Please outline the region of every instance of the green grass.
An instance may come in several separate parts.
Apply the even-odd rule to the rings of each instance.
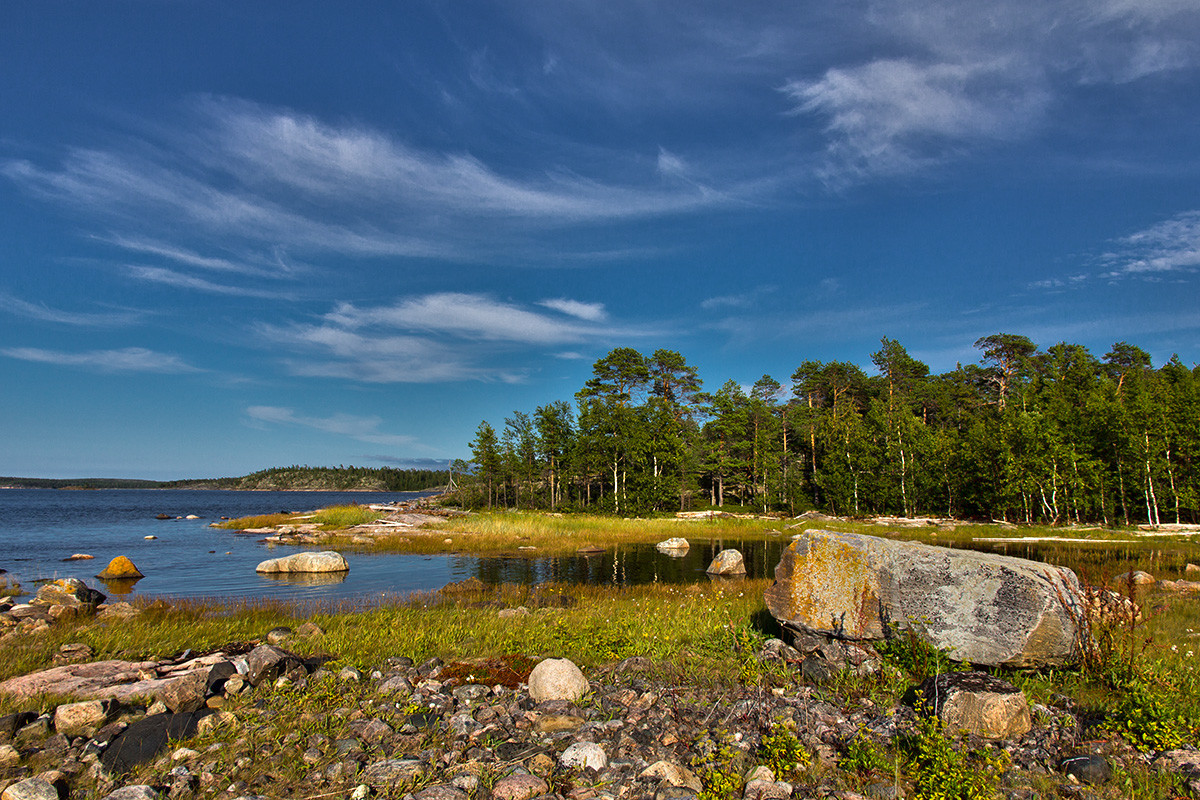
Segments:
[[[350,504],[330,507],[307,513],[283,513],[245,517],[224,521],[214,527],[232,530],[240,530],[302,524],[318,524],[324,531],[340,530],[354,526],[374,522],[382,518],[384,514],[356,504]]]
[[[352,527],[358,525],[372,523],[382,518],[384,514],[356,504],[327,507],[316,511],[308,521],[319,524],[325,530],[338,530]]]
[[[231,530],[241,530],[259,528],[266,528],[293,523],[297,515],[288,513],[251,516],[222,521],[213,527]]]

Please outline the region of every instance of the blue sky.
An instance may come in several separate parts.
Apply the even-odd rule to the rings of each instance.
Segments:
[[[802,359],[848,359],[866,366],[881,337],[895,338],[938,372],[978,360],[973,341],[998,331],[1086,345],[1099,357],[1121,339],[1144,347],[1159,364],[1176,352],[1189,365],[1200,358],[1200,5],[1194,0],[770,3],[526,0],[522,2],[363,3],[9,0],[0,40],[0,475],[174,477],[240,474],[280,464],[415,465],[465,456],[476,424],[572,396],[611,347],[674,348],[699,368],[708,388],[770,374],[785,383]]]

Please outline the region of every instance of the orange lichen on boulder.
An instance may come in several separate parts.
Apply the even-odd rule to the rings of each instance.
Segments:
[[[124,556],[118,556],[113,558],[105,569],[95,577],[106,580],[138,578],[144,577],[130,559]]]

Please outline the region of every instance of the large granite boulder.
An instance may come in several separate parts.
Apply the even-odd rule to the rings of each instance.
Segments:
[[[792,629],[841,639],[880,640],[908,631],[960,661],[989,666],[1030,667],[1074,663],[1089,635],[1081,585],[1072,570],[1018,558],[904,542],[863,535],[814,530],[799,536],[783,553],[773,585],[765,591],[766,604],[774,617]]]
[[[317,573],[344,572],[349,570],[349,566],[345,558],[339,553],[335,551],[323,551],[319,552],[305,552],[279,558],[266,560],[257,565],[256,572],[261,573]]]

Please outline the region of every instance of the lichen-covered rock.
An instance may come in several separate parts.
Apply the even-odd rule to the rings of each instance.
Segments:
[[[256,573],[311,573],[344,572],[349,570],[349,566],[345,558],[339,553],[335,551],[320,551],[299,553],[284,557],[263,561],[256,566]]]
[[[709,575],[746,575],[746,570],[742,554],[737,549],[727,549],[719,552],[706,570]]]
[[[863,535],[814,530],[801,535],[785,550],[776,569],[774,584],[764,593],[771,615],[793,629],[844,639],[880,640],[907,630],[959,660],[977,664],[1028,667],[1073,663],[1089,636],[1081,586],[1072,570],[1018,558],[904,542]]]
[[[105,595],[98,591],[90,588],[81,580],[74,578],[63,578],[43,584],[39,589],[33,603],[42,606],[58,605],[83,610],[94,611],[96,607],[106,599]]]
[[[534,667],[528,678],[528,686],[531,697],[538,703],[549,700],[562,700],[573,701],[577,700],[589,691],[590,686],[582,672],[570,659],[545,659]]]
[[[114,580],[140,578],[144,577],[143,575],[128,557],[122,555],[113,558],[105,569],[95,576],[98,578],[108,580]]]

